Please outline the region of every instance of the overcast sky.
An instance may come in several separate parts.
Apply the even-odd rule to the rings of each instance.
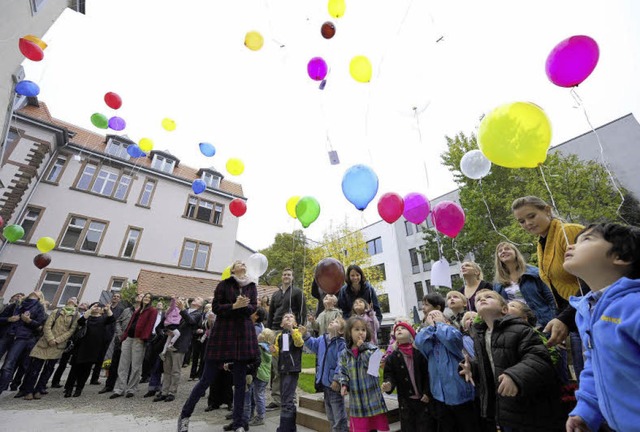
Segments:
[[[286,199],[294,195],[317,197],[322,215],[305,233],[317,240],[328,227],[349,219],[352,226],[359,227],[378,221],[377,198],[385,192],[422,192],[432,199],[455,188],[448,171],[440,166],[440,155],[445,148],[445,135],[475,132],[480,116],[506,102],[531,101],[542,107],[553,123],[552,146],[590,130],[582,111],[578,109],[568,90],[549,83],[544,68],[547,55],[559,41],[576,34],[590,35],[600,45],[600,60],[593,74],[577,89],[595,127],[632,112],[640,115],[640,5],[634,1],[504,1],[348,0],[345,16],[332,20],[338,30],[333,40],[322,39],[320,25],[329,19],[326,1],[296,0],[240,0],[223,2],[204,0],[88,0],[86,17],[68,10],[43,38],[49,45],[42,63],[25,62],[26,77],[41,85],[40,99],[47,103],[54,117],[103,133],[90,124],[91,113],[117,114],[103,103],[103,94],[112,90],[123,98],[123,107],[116,113],[128,121],[124,133],[136,141],[145,136],[154,139],[156,149],[170,151],[184,163],[198,168],[212,166],[244,187],[248,208],[239,225],[238,240],[257,250],[269,246],[277,232],[290,232],[301,227],[285,210]],[[340,187],[343,174],[352,164],[366,163],[377,173],[380,183],[378,195],[362,213],[346,200]],[[367,55],[373,66],[373,80],[367,84],[358,83],[349,76],[349,60],[356,55]],[[324,91],[306,75],[307,61],[321,55],[331,69]],[[257,30],[266,38],[264,47],[255,53],[242,45],[246,31]],[[232,156],[244,161],[245,172],[236,178],[226,172],[225,163]],[[197,143],[205,141],[214,144],[218,153],[211,159],[200,154]],[[169,134],[160,125],[165,116],[175,120],[178,128]],[[329,165],[328,149],[337,150],[341,164]],[[411,108],[418,107],[417,119]]]

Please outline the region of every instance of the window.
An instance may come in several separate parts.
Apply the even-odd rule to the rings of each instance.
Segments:
[[[189,196],[187,206],[184,217],[217,225],[221,225],[223,206],[219,204],[192,196]]]
[[[105,152],[108,154],[122,159],[129,160],[130,156],[127,151],[128,144],[112,139],[110,139],[106,147]]]
[[[421,233],[423,228],[422,225],[418,224],[415,225],[415,230],[416,234]]]
[[[430,271],[432,267],[432,261],[427,259],[423,255],[423,271]]]
[[[383,263],[376,265],[373,266],[380,275],[381,280],[386,280],[386,273],[385,264]]]
[[[143,230],[139,228],[129,227],[123,246],[121,254],[122,258],[133,258],[137,249],[138,244],[142,231]]]
[[[174,167],[175,161],[171,159],[156,154],[153,158],[151,166],[154,169],[164,172],[168,173],[172,173]]]
[[[97,252],[107,225],[106,222],[75,216],[70,216],[59,246],[62,249],[71,249],[76,251],[89,252]]]
[[[45,179],[45,181],[53,183],[58,183],[60,179],[62,173],[67,161],[67,157],[59,156],[54,163]]]
[[[132,177],[121,172],[121,171],[105,167],[98,168],[97,166],[89,164],[85,167],[76,185],[77,189],[112,198],[122,201],[126,199],[132,179]]]
[[[102,195],[111,196],[113,192],[118,176],[118,173],[109,170],[101,167],[91,189],[92,192]]]
[[[77,180],[76,188],[83,190],[88,190],[92,180],[98,166],[90,164],[87,164],[84,169],[78,181]]]
[[[132,177],[123,174],[120,178],[119,182],[114,195],[113,196],[114,198],[119,200],[124,201],[128,193],[129,187],[131,183]]]
[[[432,222],[431,217],[427,217],[426,221],[426,228],[429,229],[434,228],[434,226]]]
[[[146,179],[145,183],[139,198],[138,203],[139,206],[145,207],[149,208],[150,206],[154,191],[155,191],[156,181],[151,179]]]
[[[405,221],[405,225],[406,235],[409,236],[414,234],[414,224],[408,221]]]
[[[11,265],[0,265],[0,294],[3,294],[14,272],[16,267]]]
[[[126,286],[126,283],[127,279],[125,278],[112,277],[109,286],[108,291],[110,291],[114,293],[119,292]]]
[[[420,303],[422,300],[424,296],[423,285],[421,281],[418,281],[414,283],[414,287],[418,303]]]
[[[63,289],[62,293],[59,298],[57,306],[59,307],[65,305],[67,300],[72,297],[78,297],[84,283],[85,276],[81,275],[69,275]]]
[[[382,253],[382,246],[381,237],[378,237],[378,238],[371,240],[367,242],[368,252],[371,256],[381,253]]]
[[[411,249],[409,249],[409,253],[411,262],[412,269],[412,273],[415,274],[420,272],[420,261],[418,257],[418,253],[415,247]]]
[[[38,12],[40,11],[44,4],[47,0],[30,0],[32,15],[34,15]]]
[[[432,293],[433,291],[433,287],[431,285],[431,281],[432,280],[429,279],[425,280],[425,284],[427,293]]]
[[[30,238],[33,233],[35,227],[39,221],[41,216],[44,209],[39,207],[28,206],[26,211],[22,218],[20,224],[24,230],[24,235],[21,241],[28,242]]]
[[[70,297],[79,297],[88,278],[88,274],[76,273],[70,273],[62,271],[47,271],[44,276],[41,283],[40,288],[46,300],[56,307],[64,306]]]
[[[190,240],[185,240],[183,246],[179,266],[201,270],[206,270],[208,264],[211,245],[206,243]]]
[[[380,308],[382,313],[389,313],[390,311],[389,296],[388,294],[381,294],[383,295],[378,295],[378,299]]]
[[[219,188],[220,182],[221,181],[220,177],[211,173],[207,172],[203,172],[202,175],[202,179],[207,185],[207,186],[215,188]]]

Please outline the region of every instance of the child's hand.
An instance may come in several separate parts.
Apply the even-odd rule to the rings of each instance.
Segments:
[[[8,322],[15,322],[19,320],[21,316],[19,315],[14,315],[8,318],[7,319]]]
[[[340,386],[338,382],[337,381],[333,381],[331,384],[331,389],[336,392],[340,391]]]
[[[229,368],[229,363],[224,363],[223,365],[223,369],[226,371],[227,371],[231,370]]]
[[[433,324],[431,325],[434,325],[439,322],[442,323],[446,323],[446,319],[444,315],[441,311],[437,310],[433,310],[428,315],[431,320]]]
[[[273,345],[269,345],[269,349],[272,354],[275,354],[276,353],[276,349],[275,345],[271,344]]]
[[[591,432],[588,426],[582,417],[578,416],[570,416],[566,423],[566,431],[577,432]]]
[[[346,396],[348,393],[348,387],[343,385],[341,388],[341,396]]]
[[[424,403],[429,403],[430,401],[429,397],[426,394],[421,397],[420,401]]]
[[[475,386],[475,384],[473,380],[471,369],[471,364],[470,359],[467,353],[464,353],[465,360],[464,361],[460,363],[460,365],[462,369],[459,373],[459,375],[463,376],[466,382],[471,384]]]
[[[501,374],[498,378],[499,385],[497,390],[499,395],[506,397],[515,397],[518,393],[518,387],[509,375],[505,374]]]
[[[387,382],[383,382],[381,386],[381,390],[384,392],[390,392],[392,388],[392,387],[391,383]]]
[[[364,338],[359,338],[356,343],[357,347],[359,348],[364,342]]]
[[[305,326],[298,326],[298,330],[303,337],[307,332],[307,330]]]
[[[315,316],[312,314],[308,314],[307,319],[307,320],[311,325],[314,321],[315,323]]]

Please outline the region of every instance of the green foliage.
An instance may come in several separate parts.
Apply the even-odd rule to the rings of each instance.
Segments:
[[[121,299],[132,306],[134,304],[138,293],[138,286],[137,282],[129,282],[120,290]]]
[[[282,282],[281,278],[282,270],[286,268],[292,268],[294,276],[294,285],[300,287],[302,284],[304,273],[305,263],[308,259],[309,248],[307,244],[308,241],[302,230],[297,230],[292,233],[282,233],[276,234],[273,244],[260,252],[266,256],[268,260],[269,266],[266,272],[260,279],[260,283],[273,286],[279,286]]]

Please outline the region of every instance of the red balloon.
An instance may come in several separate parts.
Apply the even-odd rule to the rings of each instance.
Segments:
[[[19,48],[22,54],[28,59],[34,61],[40,61],[43,59],[44,55],[42,48],[35,43],[24,38],[19,38]]]
[[[39,269],[42,269],[46,267],[50,264],[51,260],[51,256],[47,254],[39,254],[35,256],[33,261],[35,266]]]
[[[4,221],[2,217],[0,215],[0,227],[1,229],[4,225]]]
[[[335,26],[332,22],[328,21],[322,24],[321,31],[322,36],[326,39],[331,39],[335,34],[336,30]]]
[[[318,263],[315,269],[315,279],[320,288],[327,294],[337,294],[345,282],[345,271],[341,262],[333,258],[325,258]]]
[[[119,109],[122,105],[122,100],[120,96],[116,93],[112,92],[107,92],[104,97],[104,100],[107,105],[108,106],[113,109]]]
[[[378,202],[378,212],[382,219],[391,224],[398,220],[403,213],[404,209],[404,202],[403,198],[399,195],[393,192],[389,192],[381,196]]]
[[[229,208],[231,212],[234,216],[239,217],[243,216],[246,212],[247,208],[246,203],[241,199],[237,198],[233,200],[232,200],[230,204],[229,203]]]

